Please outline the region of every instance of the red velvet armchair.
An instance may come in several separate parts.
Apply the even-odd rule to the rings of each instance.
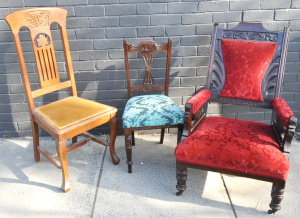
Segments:
[[[186,188],[187,168],[193,168],[223,173],[272,182],[271,200],[269,213],[274,213],[280,209],[280,203],[282,199],[285,185],[290,167],[286,154],[290,153],[290,145],[295,132],[297,120],[284,99],[280,98],[282,88],[289,33],[289,29],[285,27],[284,32],[271,32],[265,29],[262,24],[254,23],[240,23],[236,28],[225,30],[219,29],[216,23],[212,40],[206,87],[186,102],[185,109],[184,128],[181,140],[175,150],[177,174],[177,195],[181,195]],[[264,108],[272,110],[271,125],[260,122],[249,121],[220,117],[206,117],[208,102],[213,102]]]

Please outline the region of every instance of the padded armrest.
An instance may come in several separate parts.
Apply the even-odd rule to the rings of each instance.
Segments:
[[[292,111],[284,99],[280,98],[276,98],[272,100],[272,105],[278,116],[284,126],[287,126],[290,116],[294,116],[294,115]]]
[[[186,102],[193,105],[192,108],[192,112],[193,114],[197,112],[198,111],[200,107],[202,107],[205,102],[211,97],[211,92],[209,90],[203,89],[195,95]]]

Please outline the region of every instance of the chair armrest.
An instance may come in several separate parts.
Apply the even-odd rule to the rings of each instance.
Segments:
[[[187,103],[191,104],[191,112],[194,114],[198,111],[211,96],[211,92],[209,90],[203,89],[187,101]]]
[[[294,115],[292,111],[284,99],[280,98],[276,98],[272,100],[272,105],[278,116],[283,125],[284,126],[286,127],[288,123],[291,116],[295,116]]]
[[[276,98],[272,100],[272,105],[274,109],[277,114],[278,119],[279,119],[281,123],[278,128],[277,124],[273,125],[273,128],[277,129],[277,138],[279,138],[281,142],[281,146],[284,152],[289,153],[290,153],[291,148],[290,150],[292,140],[295,133],[295,131],[297,123],[297,119],[294,115],[292,111],[289,107],[285,100],[281,98]],[[278,134],[281,125],[283,126],[284,134],[283,140],[281,137],[279,132]]]
[[[188,101],[185,105],[184,126],[181,141],[185,140],[186,137],[190,135],[193,130],[200,122],[205,115],[207,111],[203,110],[203,106],[211,96],[211,92],[208,90],[203,89],[198,93],[194,96],[188,100]]]

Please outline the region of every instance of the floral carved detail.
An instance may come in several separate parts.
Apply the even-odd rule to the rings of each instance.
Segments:
[[[40,11],[35,11],[26,13],[25,16],[27,21],[30,28],[38,28],[42,27],[49,26],[49,20],[50,12],[45,10],[38,10]]]
[[[223,31],[223,38],[228,39],[237,39],[252,40],[263,41],[267,41],[276,42],[277,40],[277,34],[267,33],[248,32],[239,32]]]
[[[144,52],[155,51],[166,50],[167,45],[166,43],[162,44],[157,44],[153,41],[143,41],[138,45],[131,45],[129,49],[131,51],[140,51]]]
[[[45,46],[49,46],[50,42],[50,39],[48,35],[43,33],[38,34],[35,38],[35,43],[38,48],[45,47]]]

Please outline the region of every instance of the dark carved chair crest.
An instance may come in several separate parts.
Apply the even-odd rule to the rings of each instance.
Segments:
[[[220,29],[215,25],[212,41],[206,87],[186,102],[185,109],[184,128],[181,141],[175,150],[177,174],[177,195],[181,195],[186,188],[187,172],[187,167],[229,174],[272,182],[271,200],[269,213],[274,213],[280,209],[280,203],[282,199],[285,185],[290,167],[286,154],[290,153],[290,147],[295,131],[297,120],[284,99],[280,98],[282,88],[289,33],[289,29],[285,28],[283,32],[272,32],[265,29],[262,24],[254,23],[241,23],[234,28],[226,30]],[[213,102],[264,108],[272,110],[272,116],[270,124],[258,122],[234,119],[223,117],[206,117],[208,102]]]
[[[178,128],[179,134],[180,136],[183,126],[183,120],[184,112],[168,97],[169,87],[172,44],[172,39],[168,39],[168,43],[158,44],[153,41],[142,41],[139,45],[128,44],[126,40],[124,40],[124,52],[127,81],[128,95],[129,99],[125,107],[122,119],[123,119],[123,125],[125,137],[125,144],[127,157],[128,171],[130,174],[132,171],[132,147],[135,143],[134,135],[134,131],[154,129],[161,129],[161,136],[160,143],[163,143],[165,128]],[[143,73],[144,75],[141,84],[136,84],[132,85],[131,78],[131,74],[129,57],[129,53],[136,53],[141,54],[145,67]],[[154,59],[154,54],[159,52],[166,52],[166,68],[164,74],[164,84],[156,84],[152,72],[152,63]],[[159,91],[165,94],[149,94],[149,93]],[[137,95],[133,97],[131,92],[137,92]],[[143,93],[145,95],[139,95],[139,93]]]

